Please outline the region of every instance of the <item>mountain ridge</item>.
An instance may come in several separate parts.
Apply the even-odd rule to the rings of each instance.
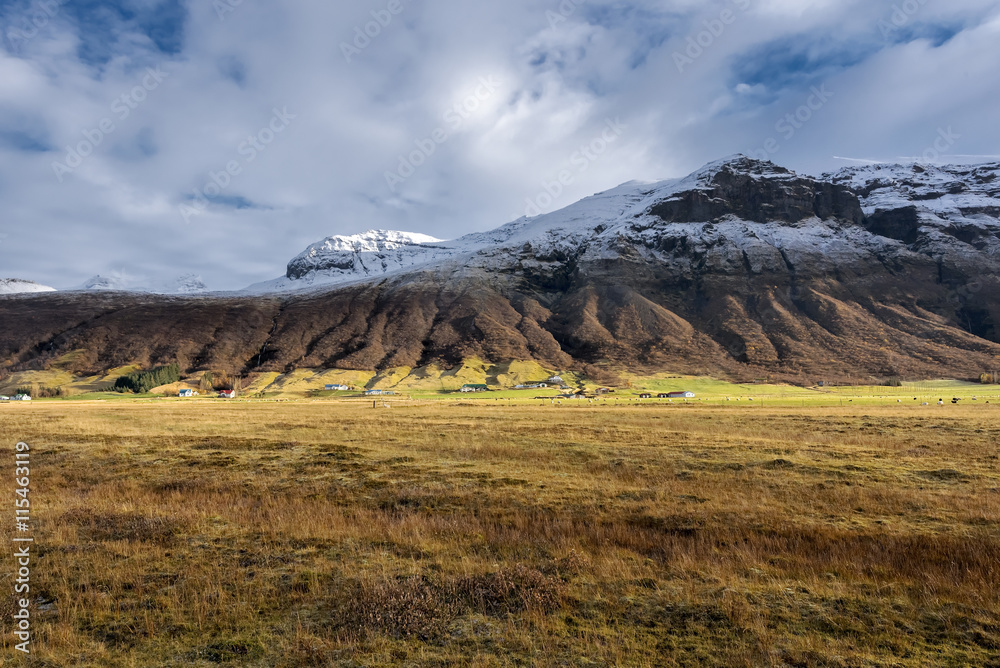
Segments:
[[[856,168],[817,178],[737,155],[708,165],[685,178],[653,183],[629,182],[557,211],[446,242],[413,233],[377,232],[325,239],[292,260],[284,278],[242,292],[183,298],[113,293],[96,298],[70,295],[0,300],[0,314],[34,322],[23,334],[0,333],[0,369],[44,368],[81,349],[74,363],[80,372],[112,364],[179,362],[186,369],[215,369],[244,374],[300,368],[382,369],[456,364],[473,357],[493,362],[530,359],[557,369],[579,369],[594,374],[615,368],[663,370],[730,377],[778,376],[798,382],[807,377],[974,376],[999,366],[1000,225],[995,165],[947,169],[913,165],[883,170]]]

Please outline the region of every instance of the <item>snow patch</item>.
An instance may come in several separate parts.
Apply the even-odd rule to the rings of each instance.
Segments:
[[[0,279],[0,294],[18,294],[35,293],[54,292],[55,288],[43,285],[30,281],[13,278]]]

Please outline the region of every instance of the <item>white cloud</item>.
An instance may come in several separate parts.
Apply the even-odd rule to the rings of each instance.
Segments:
[[[563,22],[551,27],[545,10],[558,10],[558,2],[462,3],[452,0],[424,5],[413,0],[348,64],[340,50],[385,2],[342,7],[315,0],[239,4],[221,20],[210,3],[190,1],[180,52],[163,53],[133,24],[115,26],[114,56],[99,65],[79,59],[81,41],[68,9],[18,49],[0,50],[0,202],[4,207],[0,272],[68,288],[96,274],[119,270],[165,279],[196,272],[213,288],[236,288],[280,274],[286,261],[319,237],[381,227],[413,230],[444,238],[504,223],[614,117],[629,129],[560,196],[553,208],[627,180],[675,177],[721,156],[760,147],[776,131],[775,124],[809,95],[808,74],[780,78],[777,69],[794,67],[796,47],[826,63],[824,81],[835,95],[772,159],[794,168],[818,171],[839,166],[833,155],[890,156],[917,154],[944,124],[962,135],[954,153],[1000,153],[994,113],[1000,92],[991,68],[1000,52],[993,2],[957,0],[944,9],[926,3],[904,29],[929,31],[936,26],[965,28],[947,43],[905,38],[890,46],[877,26],[893,9],[858,0],[801,2],[724,0],[710,4],[662,0],[584,3]],[[444,124],[443,114],[490,75],[503,82],[394,194],[383,177],[419,141]],[[276,106],[298,117],[234,177],[213,206],[187,224],[177,208],[232,160],[245,160],[240,145],[266,127]],[[73,174],[60,183],[51,166],[107,117],[116,127]],[[682,75],[672,56],[727,8],[737,17]],[[111,105],[142,83],[146,68],[160,66],[169,76],[122,120]],[[865,56],[840,65],[832,55],[856,52]],[[53,150],[26,149],[29,139]]]

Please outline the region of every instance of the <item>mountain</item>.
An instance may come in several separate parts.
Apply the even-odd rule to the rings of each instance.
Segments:
[[[30,281],[19,279],[8,278],[4,279],[0,279],[0,295],[31,293],[52,292],[56,289]]]
[[[248,290],[254,292],[279,291],[317,285],[330,285],[381,276],[425,262],[429,259],[428,252],[434,249],[445,251],[442,256],[450,254],[450,247],[437,245],[446,243],[427,235],[395,231],[373,230],[362,234],[347,236],[333,236],[310,246],[289,263],[286,276],[272,281],[251,286]]]
[[[154,281],[121,273],[117,273],[111,276],[97,275],[86,281],[79,289],[89,291],[125,292],[149,293],[166,295],[193,294],[207,292],[208,288],[199,276],[192,274],[184,275],[172,281]]]
[[[177,360],[185,368],[249,373],[307,368],[379,369],[457,364],[473,356],[491,362],[534,359],[552,369],[575,369],[596,377],[622,369],[670,371],[744,378],[771,376],[795,381],[879,377],[971,377],[1000,366],[1000,219],[1000,164],[960,167],[901,165],[853,168],[815,178],[741,155],[710,164],[685,178],[653,183],[631,182],[546,215],[514,221],[495,230],[445,241],[411,233],[381,231],[322,240],[292,260],[284,277],[239,293],[191,298],[112,294],[0,299],[0,318],[20,318],[21,329],[0,333],[0,369],[44,368],[72,352],[79,371],[130,363],[152,364]]]

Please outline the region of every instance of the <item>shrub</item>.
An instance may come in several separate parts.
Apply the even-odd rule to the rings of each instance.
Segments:
[[[343,609],[333,615],[336,625],[356,633],[387,633],[397,638],[416,637],[427,639],[438,635],[453,618],[470,612],[502,618],[528,610],[550,613],[559,607],[563,599],[564,583],[561,579],[518,564],[492,573],[454,577],[413,576],[379,580],[361,580],[347,586]]]

